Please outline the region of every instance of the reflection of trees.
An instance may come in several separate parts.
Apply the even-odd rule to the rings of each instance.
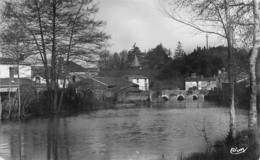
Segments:
[[[67,126],[68,128],[67,120],[66,119],[62,119],[64,120],[63,127],[64,125],[64,133],[63,131],[64,135],[64,137],[63,135],[64,139],[65,153],[64,155],[66,155],[67,160],[70,160],[70,156],[69,145],[69,137],[68,130]]]
[[[66,119],[63,119],[63,125],[60,123],[62,123],[60,119],[61,118],[54,117],[56,118],[50,118],[48,123],[47,142],[47,160],[60,160],[58,159],[66,160],[70,160],[69,144],[68,137],[69,137],[68,134],[67,123]]]
[[[25,143],[23,141],[25,137],[24,136],[22,127],[21,123],[18,122],[18,125],[13,126],[15,129],[11,132],[10,137],[10,153],[11,159],[16,159],[21,160],[23,156],[23,153],[22,153],[24,150],[25,149],[23,144]]]
[[[1,141],[0,146],[5,144],[5,140],[8,142],[7,147],[1,150],[0,154],[5,154],[0,156],[6,157],[7,159],[16,160],[31,160],[36,159],[59,160],[70,160],[71,158],[70,151],[70,147],[71,143],[69,141],[69,137],[74,138],[69,135],[67,119],[63,118],[52,118],[48,120],[40,120],[39,122],[33,123],[29,122],[29,123],[17,121],[15,124],[11,123],[1,130],[0,131],[1,136],[0,141]],[[9,138],[5,138],[5,134],[7,137]]]

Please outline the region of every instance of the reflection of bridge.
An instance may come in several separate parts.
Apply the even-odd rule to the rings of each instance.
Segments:
[[[167,100],[176,100],[193,99],[193,100],[200,99],[204,99],[204,94],[202,93],[198,90],[186,91],[188,90],[162,90],[162,98],[166,99]]]

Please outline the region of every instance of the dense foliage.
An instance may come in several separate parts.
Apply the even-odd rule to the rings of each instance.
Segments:
[[[136,54],[143,68],[138,73],[148,76],[152,80],[151,83],[155,82],[160,83],[164,86],[174,85],[175,87],[184,88],[184,78],[191,76],[192,73],[196,73],[196,75],[206,77],[212,77],[217,76],[219,70],[225,69],[227,72],[228,64],[228,54],[227,47],[223,46],[213,47],[208,49],[204,48],[198,47],[190,54],[185,54],[183,52],[182,56],[174,56],[174,58],[171,57],[171,51],[167,49],[160,44],[155,47],[149,50],[145,53],[140,51],[138,47],[134,45],[133,49],[129,50],[130,51],[124,50],[118,54],[116,53],[112,55],[107,53],[102,57],[104,64],[103,62],[102,68],[106,70],[100,74],[103,76],[110,76],[121,77],[124,73],[132,74],[131,69],[129,66],[130,62],[129,57],[133,57],[133,54]],[[248,73],[249,65],[247,60],[249,55],[248,51],[241,49],[234,49],[234,75],[237,76],[242,73]],[[180,49],[181,49],[181,46],[176,47]],[[136,50],[137,52],[133,52]],[[147,74],[152,73],[154,74]]]
[[[158,78],[163,80],[168,79],[175,79],[175,77],[187,77],[191,75],[191,73],[196,73],[197,75],[201,75],[205,77],[213,77],[213,76],[218,74],[218,70],[221,70],[222,68],[226,68],[228,67],[227,56],[227,47],[219,46],[220,47],[215,47],[208,49],[208,50],[204,48],[202,49],[199,47],[190,54],[186,55],[182,57],[176,58],[170,61],[163,66],[160,71],[158,75]],[[233,50],[235,51],[234,58],[234,63],[236,74],[239,74],[239,72],[247,72],[248,70],[248,64],[247,60],[248,52],[244,50],[236,49]]]

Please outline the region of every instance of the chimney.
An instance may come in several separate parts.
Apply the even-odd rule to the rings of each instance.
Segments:
[[[196,73],[192,73],[191,76],[192,78],[196,78]]]
[[[14,82],[14,70],[13,69],[15,68],[9,67],[9,77],[11,82]]]

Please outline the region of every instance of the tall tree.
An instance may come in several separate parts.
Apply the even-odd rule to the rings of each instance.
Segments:
[[[45,74],[48,92],[49,92],[50,112],[57,112],[58,97],[57,90],[58,90],[57,81],[58,75],[57,71],[58,57],[65,57],[67,62],[71,59],[82,58],[89,55],[90,52],[93,52],[101,48],[105,41],[109,38],[106,34],[99,30],[100,27],[104,26],[104,21],[96,20],[94,15],[98,11],[97,4],[93,3],[93,0],[68,0],[64,1],[58,0],[24,0],[22,1],[6,1],[3,14],[6,21],[18,21],[20,26],[22,26],[27,32],[34,48],[34,54],[40,54],[41,59],[45,69]],[[67,69],[65,68],[65,74]]]
[[[119,69],[120,65],[121,62],[120,57],[118,53],[114,53],[112,59],[113,64],[113,68],[118,69]]]
[[[127,53],[128,55],[128,51],[126,50],[124,50],[119,53],[119,54],[121,61],[121,65],[120,63],[121,68],[125,69],[127,66],[128,58]]]
[[[210,34],[214,34],[219,36],[225,39],[228,46],[229,67],[228,67],[230,90],[230,133],[234,139],[236,135],[236,124],[234,96],[234,85],[233,66],[232,55],[233,57],[234,35],[235,30],[238,28],[234,25],[238,20],[241,15],[240,13],[241,9],[236,1],[216,0],[217,1],[205,0],[197,1],[175,0],[168,0],[166,1],[162,1],[162,8],[164,13],[168,16],[175,21],[179,22],[188,26],[200,32],[204,32]],[[232,13],[230,11],[232,5]],[[184,15],[186,16],[181,16],[181,14]],[[182,13],[186,12],[186,14]]]
[[[160,65],[162,65],[166,63],[167,63],[168,60],[170,60],[169,56],[170,56],[169,52],[170,51],[165,48],[164,48],[162,44],[157,45],[155,48],[154,48],[148,51],[145,57],[145,58],[148,62],[150,70],[151,69],[158,69]]]
[[[185,55],[185,51],[182,49],[182,45],[180,41],[178,41],[177,48],[175,49],[174,60],[176,58],[183,57]]]
[[[105,50],[101,52],[99,56],[99,60],[98,63],[99,61],[98,65],[102,68],[109,68],[110,67],[110,63],[111,55],[109,51],[107,50]]]
[[[250,57],[249,63],[250,67],[250,89],[251,93],[250,94],[250,103],[249,120],[248,125],[250,132],[251,143],[252,142],[257,142],[257,146],[256,153],[255,153],[258,157],[259,159],[259,151],[260,153],[259,146],[259,134],[257,120],[257,91],[256,72],[256,60],[258,55],[258,51],[260,46],[260,17],[259,4],[260,2],[257,0],[253,0],[253,8],[254,22],[253,41],[253,46],[252,51]]]
[[[28,56],[29,50],[29,43],[27,39],[27,35],[24,29],[21,27],[15,22],[14,23],[8,24],[7,25],[2,31],[2,33],[0,37],[1,39],[1,53],[6,57],[12,58],[14,62],[14,66],[13,71],[16,71],[18,78],[17,82],[18,84],[17,92],[18,94],[17,98],[18,102],[18,116],[21,117],[21,104],[20,85],[20,71],[19,73],[20,67],[20,61],[21,61]]]

